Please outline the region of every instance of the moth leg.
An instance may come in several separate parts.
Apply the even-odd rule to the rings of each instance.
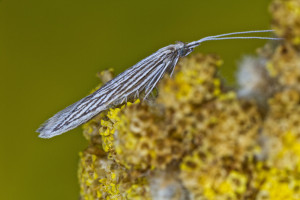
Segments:
[[[139,91],[137,89],[135,93],[135,98],[139,99]]]

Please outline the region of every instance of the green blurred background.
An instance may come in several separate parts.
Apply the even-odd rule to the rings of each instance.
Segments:
[[[1,111],[0,170],[0,199],[46,200],[61,199],[78,199],[79,188],[77,184],[77,172],[78,152],[84,149],[87,144],[81,133],[81,128],[70,131],[66,134],[47,140],[38,138],[35,131],[42,122],[58,111],[88,94],[99,82],[95,75],[98,71],[112,67],[119,73],[155,51],[159,48],[177,41],[193,41],[205,36],[235,31],[262,29],[268,29],[270,20],[268,5],[271,1],[263,0],[251,0],[246,1],[236,0],[225,1],[221,0],[202,1],[198,0],[147,1],[135,0],[117,0],[111,1],[89,0],[82,1],[76,0],[29,0],[25,1],[11,0],[1,0],[0,5],[0,46],[1,100],[0,107]],[[254,54],[257,47],[262,46],[266,41],[228,41],[206,42],[195,50],[199,52],[215,52],[223,57],[222,73],[232,84],[237,61],[245,54]]]

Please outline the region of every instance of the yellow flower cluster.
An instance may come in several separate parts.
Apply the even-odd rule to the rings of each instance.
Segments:
[[[298,51],[289,44],[287,43],[283,43],[285,44],[280,45],[276,48],[275,52],[271,59],[268,63],[268,68],[267,68],[272,76],[278,79],[278,81],[281,87],[290,87],[294,88],[298,90],[300,89],[300,60],[299,51]]]
[[[300,43],[300,1],[298,0],[274,0],[270,7],[270,10],[273,16],[272,24],[272,28],[277,32],[275,33],[279,36],[284,38],[291,44],[299,47]]]
[[[300,0],[274,0],[271,6],[273,17],[273,26],[277,34],[287,39],[280,43],[271,43],[260,52],[257,58],[251,58],[242,64],[238,79],[240,86],[237,92],[226,89],[217,73],[222,61],[215,55],[192,54],[190,57],[181,59],[172,78],[165,76],[159,84],[157,97],[150,101],[140,102],[137,98],[133,101],[110,109],[102,113],[84,125],[84,135],[90,142],[89,147],[80,154],[79,177],[82,200],[99,199],[111,199],[129,200],[133,199],[202,200],[300,200],[300,55],[299,44]],[[110,70],[99,74],[104,83],[112,78]]]
[[[78,174],[80,185],[80,189],[81,199],[88,200],[98,200],[102,199],[111,200],[126,200],[128,199],[139,200],[142,195],[144,200],[151,199],[147,195],[149,194],[149,190],[147,180],[143,177],[132,179],[130,172],[120,165],[113,160],[108,159],[106,153],[97,146],[91,146],[80,154],[80,162],[79,167]]]
[[[107,162],[113,163],[118,173],[113,174],[123,174],[124,170],[131,175],[126,177],[128,189],[120,191],[120,186],[107,177],[99,179],[104,186],[100,187],[92,187],[96,190],[87,190],[91,178],[90,174],[94,174],[93,169],[88,173],[79,172],[81,177],[85,174],[89,174],[88,178],[81,180],[82,186],[82,194],[92,194],[96,198],[100,198],[94,194],[100,193],[107,199],[112,198],[118,194],[130,199],[128,192],[136,188],[143,188],[143,191],[147,191],[147,195],[158,196],[163,194],[171,196],[179,195],[174,191],[180,191],[179,196],[186,196],[185,187],[189,191],[188,196],[198,195],[201,190],[201,186],[195,179],[210,174],[206,172],[213,169],[211,176],[219,176],[218,168],[224,168],[224,175],[219,177],[225,179],[219,190],[224,191],[243,168],[242,164],[255,148],[255,137],[261,122],[260,116],[255,105],[250,102],[237,99],[235,93],[231,91],[227,92],[222,91],[220,79],[216,75],[217,69],[221,62],[216,56],[195,55],[180,62],[179,70],[175,72],[174,79],[167,77],[163,80],[158,89],[160,93],[155,104],[150,105],[137,101],[133,104],[127,103],[127,105],[111,109],[95,118],[84,126],[85,135],[92,141],[91,146],[102,151],[106,156]],[[168,188],[154,194],[149,190],[157,184],[158,177],[154,178],[157,172],[167,173],[173,173],[176,178],[167,182]],[[189,171],[186,162],[193,154],[199,154],[202,164],[197,172]],[[208,188],[203,187],[203,192],[199,195],[212,195]],[[132,184],[141,178],[145,178],[144,185]],[[240,192],[242,186],[234,186],[235,190]],[[86,165],[81,164],[81,169],[87,169]],[[90,160],[85,155],[81,160]],[[98,134],[94,133],[98,127]],[[96,158],[103,161],[104,158]],[[171,187],[180,188],[175,190]],[[97,178],[102,176],[97,174]],[[233,172],[229,170],[238,170]],[[118,180],[122,179],[121,175]]]

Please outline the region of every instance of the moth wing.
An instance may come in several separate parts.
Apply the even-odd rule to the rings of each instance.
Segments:
[[[111,105],[114,102],[127,97],[146,88],[153,89],[153,85],[155,86],[167,69],[171,63],[173,63],[174,56],[178,57],[176,49],[171,45],[170,45],[159,50],[117,76],[92,94],[71,105],[59,112],[49,119],[36,130],[40,133],[39,137],[44,138],[50,138],[70,130],[86,122],[102,111],[108,109]]]
[[[101,111],[106,109],[106,105],[99,106],[93,113],[91,112],[90,111],[88,115],[83,115],[84,112],[83,109],[79,106],[83,103],[89,101],[89,96],[86,97],[71,105],[57,113],[46,121],[35,131],[40,133],[39,137],[44,138],[50,138],[68,131],[86,122],[96,115],[96,114],[101,112]],[[73,117],[71,116],[75,113],[79,113],[77,115],[81,112],[83,112],[81,116],[77,118],[78,117]]]

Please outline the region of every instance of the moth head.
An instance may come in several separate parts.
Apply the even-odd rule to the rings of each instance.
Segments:
[[[186,43],[181,42],[177,42],[177,44],[179,47],[178,49],[180,57],[183,57],[189,55],[193,50],[193,48],[188,47]]]

